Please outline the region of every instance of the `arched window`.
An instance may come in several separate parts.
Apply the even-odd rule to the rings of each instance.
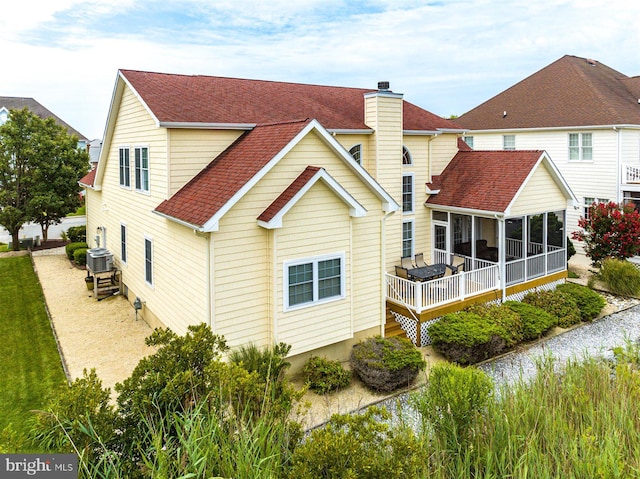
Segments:
[[[349,151],[350,154],[358,164],[361,164],[361,144],[357,144],[350,148]]]
[[[411,154],[408,149],[404,146],[403,145],[402,154],[402,164],[405,165],[412,165],[413,163],[412,157]]]

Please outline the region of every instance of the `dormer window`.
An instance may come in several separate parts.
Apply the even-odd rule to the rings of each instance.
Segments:
[[[405,165],[412,165],[413,163],[412,157],[411,154],[408,149],[404,146],[403,145],[402,154],[402,164]]]
[[[358,164],[361,164],[361,144],[357,144],[352,147],[349,151],[349,153],[354,159]]]

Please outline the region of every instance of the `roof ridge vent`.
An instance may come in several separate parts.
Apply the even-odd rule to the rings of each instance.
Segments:
[[[594,66],[598,65],[597,64],[597,61],[592,59],[586,59],[586,61],[589,65]]]
[[[379,81],[378,84],[378,91],[390,91],[390,85],[389,81]]]

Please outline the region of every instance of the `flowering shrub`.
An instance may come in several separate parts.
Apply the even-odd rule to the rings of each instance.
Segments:
[[[589,209],[589,218],[580,217],[578,224],[583,230],[572,232],[573,239],[585,242],[585,252],[595,265],[599,265],[602,260],[608,257],[613,257],[622,259],[636,255],[640,250],[640,214],[635,208],[633,204],[617,204],[613,202],[593,204]]]

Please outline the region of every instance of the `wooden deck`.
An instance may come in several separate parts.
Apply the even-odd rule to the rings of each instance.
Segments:
[[[393,312],[409,318],[417,318],[417,338],[421,338],[420,329],[424,323],[447,314],[462,310],[473,304],[501,300],[502,296],[500,288],[491,291],[468,297],[464,299],[437,306],[420,312],[410,311],[407,307],[391,301],[387,301],[387,309],[385,329],[385,336],[390,337],[398,336],[409,337],[400,323],[396,321]],[[567,271],[565,270],[532,280],[530,281],[509,286],[506,290],[507,297],[535,289],[543,285],[565,279],[567,276]]]

